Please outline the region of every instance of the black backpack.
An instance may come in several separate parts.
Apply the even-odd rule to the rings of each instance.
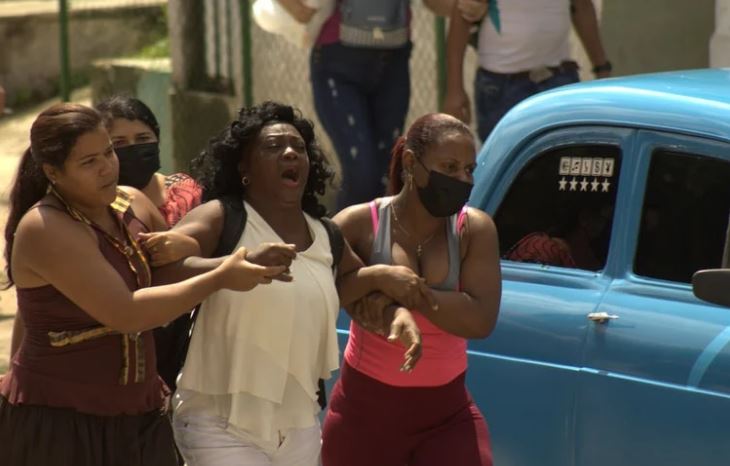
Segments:
[[[166,326],[155,329],[155,344],[157,352],[157,366],[159,374],[171,390],[176,390],[176,378],[184,364],[190,340],[200,304],[189,314],[184,314]],[[237,245],[245,227],[247,219],[247,213],[240,198],[230,197],[225,197],[220,199],[224,209],[224,222],[217,248],[211,257],[220,257],[230,254]],[[340,230],[329,218],[324,217],[320,219],[328,234],[333,260],[333,274],[340,261],[344,248],[344,239]],[[326,405],[326,398],[324,381],[319,379],[318,401],[323,410]]]

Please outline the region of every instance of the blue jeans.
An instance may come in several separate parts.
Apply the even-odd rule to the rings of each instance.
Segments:
[[[384,180],[388,167],[393,143],[402,132],[408,110],[410,95],[409,61],[411,50],[411,43],[397,49],[385,50],[345,46],[339,43],[313,47],[310,59],[311,81],[316,112],[325,130],[331,139],[342,167],[343,181],[337,202],[339,209],[358,203],[367,202],[384,193]]]
[[[551,77],[539,83],[532,82],[527,75],[520,75],[516,76],[494,73],[481,68],[477,72],[475,80],[475,101],[477,117],[478,134],[482,141],[485,141],[498,122],[510,109],[523,100],[533,95],[543,91],[579,81],[577,67],[569,65],[555,71]]]

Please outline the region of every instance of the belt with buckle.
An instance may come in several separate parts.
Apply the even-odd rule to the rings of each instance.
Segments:
[[[568,72],[578,70],[577,62],[568,60],[562,62],[557,66],[545,66],[534,68],[530,70],[512,73],[501,73],[485,70],[487,73],[507,79],[511,80],[528,79],[535,83],[539,83],[548,79],[558,73]]]

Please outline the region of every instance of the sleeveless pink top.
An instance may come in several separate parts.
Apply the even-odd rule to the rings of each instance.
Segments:
[[[408,373],[398,370],[404,361],[403,357],[405,349],[400,343],[389,343],[386,338],[367,331],[353,321],[350,327],[350,334],[344,356],[348,365],[372,378],[389,385],[407,387],[428,387],[445,385],[464,373],[467,367],[466,340],[448,333],[437,327],[416,310],[414,317],[422,333],[422,357],[412,372]],[[375,239],[369,265],[378,263],[391,264],[390,217],[390,199],[382,200],[380,207],[373,201],[370,205]],[[458,278],[460,265],[459,246],[459,235],[466,213],[466,207],[450,219],[447,234],[449,246],[449,272],[444,283],[434,286],[435,289],[452,290],[459,290]]]

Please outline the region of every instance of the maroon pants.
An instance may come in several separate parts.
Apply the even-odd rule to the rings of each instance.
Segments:
[[[325,419],[323,430],[322,466],[492,466],[492,456],[488,430],[485,420],[466,389],[464,373],[446,385],[434,387],[395,387],[377,381],[343,363],[340,378],[333,389],[328,413]]]

